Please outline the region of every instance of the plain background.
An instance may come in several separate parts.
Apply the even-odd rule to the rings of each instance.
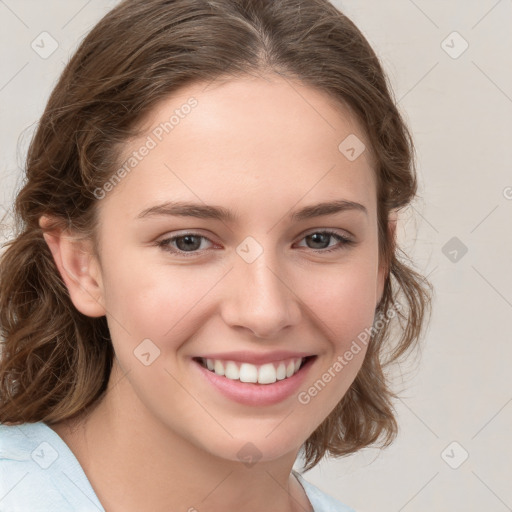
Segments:
[[[419,199],[403,212],[398,231],[403,248],[415,261],[417,270],[428,276],[435,288],[432,321],[424,339],[421,358],[402,367],[401,397],[396,403],[400,432],[395,444],[383,451],[371,448],[340,460],[325,460],[304,477],[344,502],[363,512],[512,511],[512,380],[511,376],[512,250],[512,0],[351,0],[332,2],[354,21],[376,50],[388,74],[401,109],[415,137],[420,185]],[[3,237],[9,237],[9,212],[20,178],[27,144],[48,97],[67,59],[85,34],[118,1],[82,0],[1,0],[0,5],[0,180],[0,196]],[[30,45],[47,31],[59,45],[52,55],[43,59]]]

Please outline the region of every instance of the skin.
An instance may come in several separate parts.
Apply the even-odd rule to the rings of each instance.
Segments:
[[[300,391],[307,390],[373,321],[387,275],[378,258],[376,186],[369,149],[354,161],[349,161],[337,147],[351,133],[370,146],[362,129],[348,109],[337,105],[324,93],[273,74],[185,87],[158,105],[144,121],[145,133],[125,146],[125,156],[142,146],[150,131],[193,96],[199,104],[99,203],[99,254],[94,256],[90,243],[76,239],[73,233],[58,230],[44,234],[76,309],[92,317],[106,315],[116,356],[105,399],[75,420],[50,425],[74,451],[102,504],[107,511],[172,510],[224,511],[313,510],[301,486],[290,473],[300,447],[345,394],[361,366],[365,352],[364,347],[307,406],[298,402],[296,393],[276,405],[256,407],[232,402],[194,373],[192,356],[234,350],[265,352],[283,349],[309,352],[318,355]],[[227,207],[240,217],[235,222],[163,215],[136,220],[142,210],[171,199]],[[341,198],[365,205],[368,213],[352,210],[299,221],[289,220],[288,214],[305,206]],[[155,243],[186,230],[206,237],[191,258],[167,251]],[[247,263],[235,250],[248,235],[255,239],[264,251],[253,263]],[[147,367],[132,352],[147,337],[159,348],[161,354]],[[333,236],[315,243],[305,236],[329,228],[356,241],[343,247]],[[251,468],[240,462],[237,452],[248,442],[256,446],[262,456]],[[40,226],[47,227],[49,218],[41,217]],[[185,245],[170,244],[177,251]]]

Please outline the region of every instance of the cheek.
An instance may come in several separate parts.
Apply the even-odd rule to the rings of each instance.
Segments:
[[[164,350],[164,340],[167,345],[170,339],[179,338],[190,325],[190,319],[201,311],[201,301],[222,274],[214,271],[200,270],[196,267],[176,266],[166,265],[161,262],[153,265],[139,257],[125,257],[122,262],[111,262],[106,273],[107,277],[104,281],[104,294],[107,313],[112,319],[112,336],[114,340],[130,338],[134,344],[145,338],[153,340]]]
[[[348,341],[356,337],[360,332],[373,323],[376,305],[376,264],[361,259],[355,263],[337,267],[325,272],[316,274],[312,280],[304,280],[302,287],[302,296],[306,305],[310,307],[314,314],[325,328],[327,337],[332,340],[340,349],[344,347]]]
[[[321,330],[325,341],[323,345],[325,357],[298,396],[299,404],[308,405],[307,409],[316,408],[326,415],[331,411],[345,394],[360,370],[366,353],[371,331],[375,316],[377,263],[372,257],[365,258],[360,252],[354,259],[344,265],[316,277],[309,287],[303,286],[304,301],[310,308],[316,321],[315,328]],[[328,392],[322,393],[325,388]]]
[[[324,357],[296,397],[307,422],[308,417],[325,417],[333,410],[345,394],[356,377],[363,363],[366,352],[375,315],[376,285],[374,277],[375,273],[372,266],[356,265],[334,272],[331,276],[317,279],[312,287],[304,288],[307,299],[303,302],[309,305],[316,319],[315,330],[321,330],[326,342],[318,346],[324,349]]]
[[[222,276],[225,272],[225,268],[196,265],[166,265],[162,259],[158,259],[158,263],[150,263],[154,258],[142,258],[139,251],[125,251],[122,259],[116,254],[106,255],[104,277],[104,298],[108,316],[112,317],[111,327],[113,340],[131,338],[131,344],[137,345],[144,338],[153,339],[164,351],[170,339],[182,339],[207,322],[209,315],[220,305],[215,303],[214,296],[226,296],[222,292]],[[301,309],[303,325],[310,324],[316,330],[323,331],[324,337],[333,344],[337,353],[344,352],[359,333],[372,324],[374,318],[376,298],[376,260],[369,251],[355,251],[340,264],[312,264],[288,273],[289,300],[298,302]]]

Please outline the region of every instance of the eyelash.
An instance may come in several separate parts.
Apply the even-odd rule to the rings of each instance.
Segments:
[[[199,250],[195,251],[183,251],[179,249],[171,248],[170,244],[178,239],[191,236],[211,241],[206,237],[197,233],[192,232],[188,232],[156,242],[155,245],[163,249],[164,251],[180,255],[186,257],[191,257],[201,253]],[[342,244],[329,249],[310,249],[317,253],[329,253],[341,250],[346,247],[354,245],[354,241],[334,231],[328,230],[322,230],[311,232],[304,236],[301,240],[309,236],[316,234],[326,234],[338,240]]]

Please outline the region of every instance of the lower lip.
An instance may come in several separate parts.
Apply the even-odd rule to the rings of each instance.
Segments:
[[[193,364],[207,380],[211,384],[222,394],[233,401],[246,405],[263,406],[276,404],[283,401],[292,395],[299,389],[305,378],[316,357],[312,357],[291,377],[269,384],[245,383],[238,380],[233,380],[218,375],[204,367],[199,362],[192,360]]]

